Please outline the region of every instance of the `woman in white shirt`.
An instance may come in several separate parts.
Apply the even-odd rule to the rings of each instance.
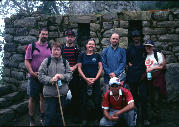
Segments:
[[[146,61],[145,59],[146,72],[143,76],[143,78],[148,87],[149,93],[149,99],[151,106],[151,108],[153,112],[153,117],[155,117],[157,121],[157,118],[160,116],[157,115],[160,111],[159,103],[162,98],[166,98],[167,97],[166,84],[165,77],[163,71],[165,67],[165,60],[164,56],[161,52],[157,52],[155,48],[154,42],[151,40],[147,41],[144,44],[146,52]]]

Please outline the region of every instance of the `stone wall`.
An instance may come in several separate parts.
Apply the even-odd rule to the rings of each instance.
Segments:
[[[113,13],[101,15],[53,15],[55,16],[34,13],[34,14],[29,15],[21,13],[10,17],[5,19],[5,39],[6,43],[4,47],[4,72],[3,77],[4,83],[11,84],[18,88],[24,87],[20,85],[22,85],[27,78],[27,72],[25,68],[24,61],[24,46],[32,42],[37,41],[40,28],[45,27],[49,28],[49,41],[55,40],[65,43],[65,31],[68,29],[73,29],[78,35],[78,23],[90,23],[90,36],[96,40],[97,46],[97,51],[101,52],[103,48],[109,46],[109,38],[112,33],[115,32],[119,33],[120,37],[120,47],[126,48],[128,44],[129,30],[129,22],[132,20],[142,20],[142,31],[144,35],[144,40],[151,39],[155,41],[157,47],[162,50],[166,57],[166,61],[169,67],[171,64],[169,63],[178,63],[179,59],[179,19],[172,19],[172,21],[169,21],[168,16],[169,12],[162,13],[156,12],[153,13],[144,11],[136,12],[129,12],[125,11],[127,12]]]

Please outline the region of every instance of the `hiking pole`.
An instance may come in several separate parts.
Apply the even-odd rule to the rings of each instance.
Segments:
[[[61,105],[60,92],[57,84],[56,82],[57,93],[58,91],[59,104],[62,117],[63,125],[66,126],[63,114],[62,105]]]

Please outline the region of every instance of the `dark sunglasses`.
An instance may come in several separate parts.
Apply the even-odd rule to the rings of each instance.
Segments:
[[[111,87],[116,87],[114,88],[121,86],[117,84],[112,84]]]

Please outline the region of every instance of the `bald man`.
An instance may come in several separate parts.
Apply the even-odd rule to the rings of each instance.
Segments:
[[[110,44],[107,48],[103,49],[102,54],[102,61],[104,72],[105,73],[104,76],[104,82],[103,95],[109,88],[108,84],[110,79],[110,78],[117,77],[121,78],[123,75],[124,69],[125,71],[126,61],[126,53],[124,49],[119,46],[119,42],[120,38],[118,34],[117,33],[113,33],[110,38]]]

